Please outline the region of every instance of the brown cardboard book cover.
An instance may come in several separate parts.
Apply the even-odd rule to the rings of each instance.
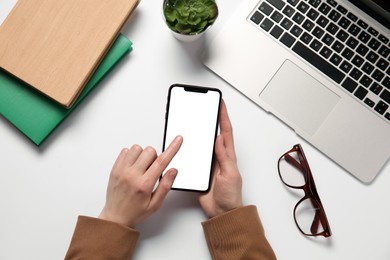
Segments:
[[[67,108],[71,107],[106,53],[118,35],[122,27],[140,0],[19,0],[0,27],[0,67]]]

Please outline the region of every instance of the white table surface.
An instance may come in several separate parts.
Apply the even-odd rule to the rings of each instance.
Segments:
[[[134,44],[134,49],[63,123],[55,131],[39,149],[0,116],[0,260],[19,259],[63,259],[68,247],[78,215],[97,216],[104,205],[107,181],[113,163],[121,148],[137,143],[143,146],[152,145],[160,152],[162,144],[166,97],[169,86],[174,83],[181,83],[216,87],[222,90],[232,120],[240,171],[243,177],[243,193],[244,203],[257,205],[268,239],[279,259],[390,259],[390,188],[390,167],[389,162],[371,185],[362,184],[297,135],[289,128],[274,117],[255,105],[233,88],[204,67],[199,60],[200,51],[239,4],[237,0],[219,0],[220,15],[216,23],[204,38],[194,43],[182,43],[174,38],[163,22],[161,12],[161,1],[143,0],[122,31]],[[142,233],[133,259],[210,259],[200,222],[206,219],[198,204],[196,194],[171,191],[161,210],[137,228]],[[300,234],[294,222],[292,214],[293,208],[300,197],[286,189],[279,179],[277,168],[277,158],[296,143],[301,143],[308,158],[320,196],[326,211],[333,233],[331,238],[309,239]],[[4,20],[16,1],[12,0],[1,0],[0,5],[0,23]]]

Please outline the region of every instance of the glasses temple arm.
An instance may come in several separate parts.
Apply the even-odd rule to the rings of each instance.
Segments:
[[[324,220],[325,219],[321,218],[321,214],[319,210],[316,210],[316,212],[311,226],[310,230],[312,233],[313,234],[317,234],[318,232],[319,226],[321,222],[325,231],[325,229],[327,226],[326,221],[324,222]],[[316,205],[312,202],[311,202],[314,208],[315,206]]]
[[[310,230],[311,230],[312,234],[317,234],[318,232],[319,225],[321,221],[320,215],[319,211],[316,211],[315,216],[312,223]]]
[[[286,161],[296,168],[301,171],[305,171],[304,170],[301,164],[294,159],[293,157],[288,154],[285,154],[284,156]]]

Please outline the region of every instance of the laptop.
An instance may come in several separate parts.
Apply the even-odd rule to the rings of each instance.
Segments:
[[[121,29],[138,4],[139,0],[89,0],[85,1],[73,0],[19,0],[0,27],[0,68],[11,74],[66,108],[71,108],[92,75],[119,34]]]
[[[263,109],[271,113],[288,125],[298,134],[359,180],[365,183],[372,182],[390,158],[390,81],[389,77],[390,29],[390,12],[387,0],[245,0],[206,46],[202,59],[206,66]]]

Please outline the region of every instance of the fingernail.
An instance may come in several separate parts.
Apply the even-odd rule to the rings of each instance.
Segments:
[[[176,169],[172,169],[170,175],[171,178],[174,179],[175,179],[178,173],[178,170]]]
[[[175,137],[174,142],[179,143],[181,143],[183,141],[183,137],[180,135],[179,135]]]

